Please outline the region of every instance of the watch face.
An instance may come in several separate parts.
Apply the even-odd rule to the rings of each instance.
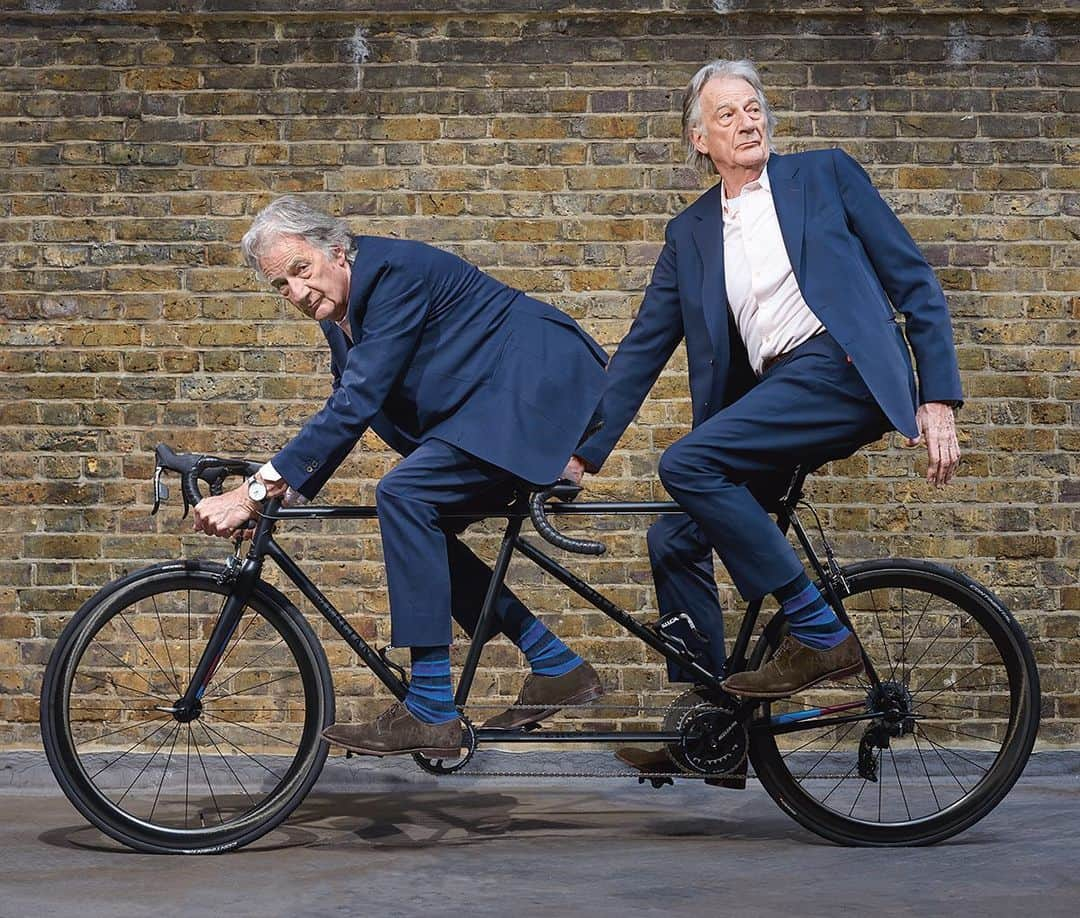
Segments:
[[[248,486],[248,497],[257,502],[264,500],[267,494],[267,490],[264,484],[257,480],[252,480]]]

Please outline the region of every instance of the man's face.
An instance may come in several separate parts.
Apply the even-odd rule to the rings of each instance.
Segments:
[[[300,236],[282,235],[275,239],[259,261],[260,270],[269,280],[272,286],[309,318],[339,321],[346,315],[351,272],[343,250],[335,249],[332,258]]]
[[[768,157],[765,117],[753,87],[743,79],[736,77],[720,77],[707,81],[700,95],[701,117],[699,126],[692,130],[691,138],[695,148],[701,153],[708,155],[722,176],[728,172],[761,170]]]

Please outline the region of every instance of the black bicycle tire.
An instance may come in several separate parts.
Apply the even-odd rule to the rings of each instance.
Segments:
[[[79,657],[93,636],[86,631],[96,625],[95,631],[129,600],[148,588],[206,589],[220,596],[229,592],[221,578],[226,568],[212,561],[184,560],[152,565],[106,585],[80,607],[61,635],[47,664],[41,695],[41,725],[44,748],[53,773],[68,799],[93,825],[118,842],[144,853],[220,854],[248,845],[280,825],[303,800],[320,775],[330,747],[321,737],[321,730],[334,721],[334,694],[331,674],[323,648],[303,615],[278,589],[260,582],[247,605],[268,619],[289,642],[301,667],[310,670],[301,680],[316,689],[316,698],[305,700],[315,706],[317,729],[307,731],[301,741],[305,748],[294,760],[301,763],[285,792],[277,793],[251,812],[260,813],[258,821],[204,830],[175,830],[155,829],[138,820],[121,818],[80,772],[66,724],[66,693],[70,686]]]
[[[876,825],[848,817],[821,805],[799,785],[784,763],[772,734],[763,730],[752,731],[750,754],[756,774],[769,794],[784,812],[815,834],[842,845],[878,847],[931,845],[946,840],[980,821],[998,805],[1019,778],[1029,758],[1038,731],[1040,711],[1040,687],[1037,667],[1028,639],[1003,603],[991,592],[968,576],[943,565],[911,559],[885,559],[854,564],[842,569],[850,589],[846,595],[855,595],[875,580],[907,576],[914,582],[950,588],[969,602],[965,609],[985,628],[982,616],[996,627],[1014,657],[1010,662],[1021,675],[1015,718],[1011,719],[1006,739],[987,777],[980,781],[980,788],[933,816],[906,824]],[[770,639],[779,640],[779,632],[767,633],[758,641],[749,666],[756,669],[773,647]]]

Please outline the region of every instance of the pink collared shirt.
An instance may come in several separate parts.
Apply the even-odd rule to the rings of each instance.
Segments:
[[[724,267],[727,296],[752,367],[759,376],[765,360],[785,353],[822,331],[824,327],[807,305],[799,288],[781,233],[766,166],[758,180],[745,184],[738,198],[728,199],[722,188],[724,247]]]

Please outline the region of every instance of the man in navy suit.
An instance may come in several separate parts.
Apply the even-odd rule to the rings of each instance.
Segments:
[[[568,455],[592,427],[604,384],[605,353],[570,317],[507,286],[453,255],[416,242],[351,234],[346,223],[310,207],[296,196],[279,198],[257,215],[242,243],[247,263],[303,313],[319,322],[332,351],[333,391],[322,410],[249,482],[229,493],[201,501],[195,511],[195,529],[228,537],[257,512],[260,502],[293,490],[308,499],[315,495],[369,427],[406,458],[379,481],[376,496],[390,600],[393,645],[411,648],[412,666],[408,695],[367,725],[334,724],[323,735],[361,754],[386,755],[418,752],[443,758],[457,755],[462,730],[451,692],[449,654],[452,615],[472,634],[492,572],[456,538],[459,531],[441,520],[441,512],[506,507],[520,480],[543,485],[560,477]],[[533,706],[532,710],[503,712],[487,725],[510,728],[547,716],[567,704],[587,703],[603,694],[596,672],[548,630],[504,586],[495,605],[503,632],[523,650],[532,668],[516,704]]]
[[[672,221],[639,313],[608,366],[608,388],[601,406],[606,425],[577,449],[567,471],[578,482],[583,471],[599,471],[679,342],[686,342],[694,429],[665,452],[658,467],[661,481],[688,515],[664,518],[649,531],[649,545],[662,617],[685,609],[705,638],[700,649],[719,673],[724,665],[723,630],[710,554],[716,550],[746,601],[776,595],[790,630],[773,659],[754,672],[734,674],[723,683],[732,693],[751,698],[785,697],[827,678],[842,679],[862,669],[859,645],[808,579],[792,547],[766,512],[796,465],[811,467],[845,456],[895,428],[913,445],[923,438],[929,454],[927,480],[941,487],[951,479],[960,455],[952,415],[962,396],[946,300],[930,266],[861,168],[839,149],[780,156],[769,151],[773,123],[758,73],[748,61],[713,61],[695,74],[684,96],[683,127],[690,160],[722,180]],[[916,358],[917,384],[907,344]]]

